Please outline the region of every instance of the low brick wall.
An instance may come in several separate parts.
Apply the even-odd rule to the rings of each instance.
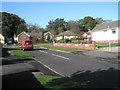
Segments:
[[[79,44],[67,43],[53,43],[54,46],[61,47],[74,48],[80,49],[84,49],[95,50],[96,48],[95,42],[91,43],[93,44]]]

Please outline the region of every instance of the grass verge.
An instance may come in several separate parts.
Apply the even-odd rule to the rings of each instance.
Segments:
[[[54,88],[54,90],[61,90],[66,89],[64,90],[68,89],[66,90],[73,88],[82,88],[84,87],[80,87],[82,86],[78,83],[71,80],[67,77],[53,76],[43,75],[45,76],[36,76],[37,79],[45,88],[52,89]]]
[[[109,47],[109,43],[96,43],[96,45],[98,48]],[[120,46],[120,43],[111,43],[111,47],[118,46]]]
[[[20,50],[16,48],[14,49],[12,49],[12,51],[17,57],[30,58],[31,58],[31,56],[23,51],[24,50]]]
[[[41,47],[44,48],[50,49],[63,51],[68,52],[76,52],[80,50],[78,50],[66,49],[54,47],[44,46]]]
[[[119,62],[120,62],[120,58],[119,60],[113,60]]]

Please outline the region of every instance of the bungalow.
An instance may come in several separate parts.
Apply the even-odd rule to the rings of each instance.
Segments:
[[[1,44],[5,44],[5,38],[1,33],[0,35],[0,42]]]
[[[27,33],[23,31],[24,32],[21,32],[18,36],[17,34],[17,39],[18,43],[22,43],[23,40],[32,40],[34,44],[35,42],[36,44],[36,40],[38,40],[42,38],[42,34],[40,33]]]
[[[78,37],[78,35],[70,31],[66,31],[62,33],[61,33],[56,36],[56,40],[59,40],[63,38],[64,35],[64,38],[69,39]]]
[[[91,35],[92,37],[91,32],[92,31],[87,31],[89,32],[85,32],[82,36],[83,36],[84,40],[89,41],[87,40],[91,40]]]
[[[54,36],[51,32],[48,32],[44,33],[44,40],[47,41],[48,41],[48,36],[49,38],[49,39],[53,41],[54,40]]]
[[[119,23],[117,22],[120,22],[120,20],[116,21],[114,21],[107,23],[103,23],[98,25],[93,29],[91,33],[92,33],[92,40],[97,42],[100,43],[110,42],[113,43],[118,43],[119,40],[120,42],[120,34],[119,36],[120,32],[119,25],[118,26]]]

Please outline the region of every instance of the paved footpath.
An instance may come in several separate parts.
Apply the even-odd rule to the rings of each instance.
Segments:
[[[34,65],[34,64],[38,63],[33,60],[35,59],[27,58],[19,58],[15,56],[11,53],[10,54],[10,49],[9,51],[6,47],[6,49],[3,49],[3,54],[4,54],[2,58],[1,57],[2,62],[2,66],[1,65],[0,67],[2,67],[2,85],[2,89],[15,88],[40,88],[44,89],[44,88],[40,83],[40,81],[39,83],[35,77],[37,72],[37,75],[43,75],[45,74],[41,72],[39,67],[39,71]],[[43,71],[46,70],[45,72],[49,75],[49,74],[53,75],[57,75],[55,73],[47,69],[41,65],[39,65],[37,66],[41,66],[41,68]]]

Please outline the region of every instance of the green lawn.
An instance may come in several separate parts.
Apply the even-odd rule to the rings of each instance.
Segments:
[[[76,52],[80,50],[78,50],[66,49],[55,47],[43,46],[41,47],[44,48],[50,49],[63,51],[68,52]]]
[[[119,62],[120,62],[120,59],[116,60],[113,60]]]
[[[96,45],[98,48],[109,47],[109,43],[96,43]],[[111,47],[118,46],[120,46],[120,43],[111,43]]]
[[[45,88],[52,89],[54,88],[54,90],[61,90],[66,89],[64,90],[68,89],[69,90],[71,88],[82,88],[80,84],[71,80],[70,79],[66,77],[54,76],[42,75],[44,76],[36,76],[37,79]]]
[[[13,50],[12,48],[12,52],[18,57],[29,58],[31,58],[31,56],[23,51],[24,50],[20,50],[15,48]]]

